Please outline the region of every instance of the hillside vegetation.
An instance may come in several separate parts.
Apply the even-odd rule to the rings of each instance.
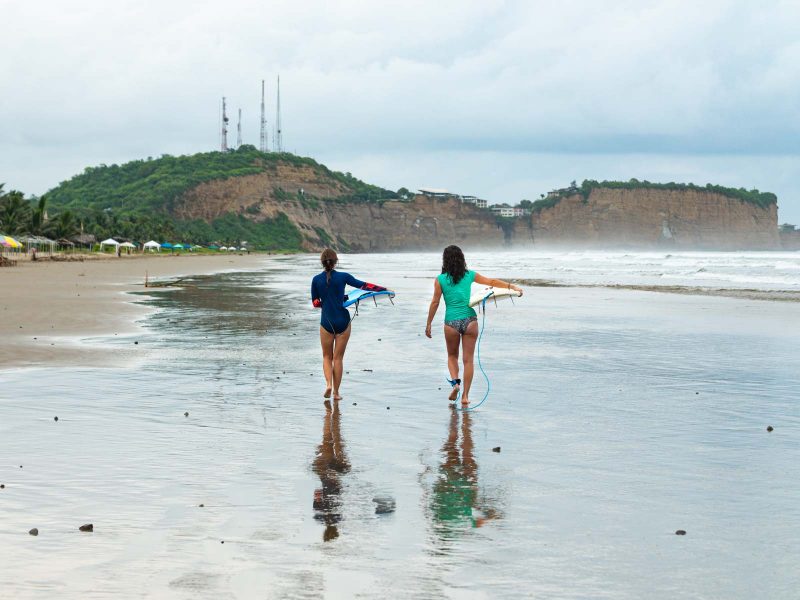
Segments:
[[[627,182],[617,181],[608,181],[584,180],[579,187],[574,181],[571,186],[551,192],[546,198],[535,201],[532,205],[532,211],[538,212],[556,205],[561,199],[578,194],[582,195],[584,202],[588,200],[592,190],[597,189],[622,189],[631,190],[644,189],[667,190],[688,190],[714,193],[764,208],[777,203],[777,196],[769,192],[761,192],[757,189],[749,190],[742,188],[732,188],[710,184],[703,186],[696,185],[692,183],[656,183],[631,179]]]
[[[46,193],[49,210],[55,215],[68,212],[76,223],[83,223],[84,230],[100,237],[115,236],[142,241],[149,239],[205,243],[216,242],[231,243],[246,239],[252,248],[294,250],[300,249],[302,235],[286,216],[258,221],[231,213],[209,222],[179,220],[172,215],[173,208],[186,192],[205,182],[258,174],[282,164],[311,168],[317,177],[337,182],[347,189],[345,193],[326,200],[354,202],[372,202],[398,197],[395,193],[363,182],[353,176],[333,171],[311,159],[287,153],[263,153],[252,146],[246,145],[228,153],[212,152],[183,156],[165,156],[155,159],[138,160],[120,165],[103,165],[91,167]]]

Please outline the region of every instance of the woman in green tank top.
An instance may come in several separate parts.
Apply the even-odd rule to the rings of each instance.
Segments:
[[[448,356],[448,367],[452,389],[448,400],[453,401],[457,398],[462,382],[459,376],[459,345],[462,350],[462,360],[464,369],[463,382],[462,404],[469,405],[469,393],[474,373],[473,357],[478,336],[478,328],[476,312],[469,305],[472,283],[496,287],[506,287],[523,293],[521,288],[501,280],[488,278],[467,269],[464,254],[458,246],[452,245],[444,249],[441,274],[434,280],[434,294],[430,305],[425,333],[428,338],[432,338],[431,325],[439,306],[440,300],[443,296],[446,307],[444,333]]]

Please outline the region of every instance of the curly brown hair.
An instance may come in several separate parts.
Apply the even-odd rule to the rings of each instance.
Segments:
[[[464,277],[467,271],[467,267],[464,255],[462,251],[458,246],[450,245],[444,249],[442,259],[442,268],[441,272],[449,275],[453,283],[456,284]]]

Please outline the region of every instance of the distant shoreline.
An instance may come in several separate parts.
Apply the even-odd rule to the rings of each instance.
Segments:
[[[748,288],[716,288],[696,286],[664,285],[622,284],[590,284],[560,283],[552,280],[536,279],[512,279],[516,284],[532,287],[588,288],[598,288],[620,290],[640,291],[692,295],[712,296],[754,300],[792,302],[800,302],[800,291],[788,290],[763,290]]]

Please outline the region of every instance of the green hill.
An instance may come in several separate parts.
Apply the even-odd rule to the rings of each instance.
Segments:
[[[275,169],[279,165],[290,165],[310,169],[316,179],[327,181],[344,191],[333,198],[310,198],[309,201],[328,200],[355,202],[372,202],[398,197],[395,193],[363,182],[350,175],[333,171],[311,159],[287,153],[262,153],[252,146],[247,145],[228,153],[212,152],[183,156],[171,156],[86,168],[84,172],[60,184],[46,194],[51,216],[69,211],[76,223],[82,223],[84,230],[100,237],[114,236],[142,241],[152,238],[161,241],[184,241],[201,244],[214,242],[231,243],[246,239],[253,248],[276,250],[296,250],[300,248],[301,234],[285,215],[259,221],[248,215],[229,213],[210,221],[177,219],[172,211],[187,192],[203,183],[257,174]],[[276,190],[278,196],[288,196],[281,190]]]

